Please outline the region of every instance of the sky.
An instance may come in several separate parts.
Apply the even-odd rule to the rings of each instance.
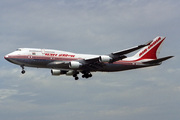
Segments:
[[[179,50],[180,7],[180,1],[174,0],[100,0],[20,0],[8,0],[4,1],[0,1],[0,57],[0,118],[4,120],[55,120],[59,119],[64,120],[108,120],[112,119],[131,120],[179,120],[180,116],[180,80],[179,82],[180,74],[179,56],[180,48]],[[22,75],[20,67],[10,63],[4,59],[5,55],[21,47],[40,48],[47,48],[61,50],[78,53],[97,54],[108,54],[115,51],[121,50],[141,44],[145,43],[157,36],[167,36],[164,43],[159,57],[163,57],[171,55],[176,56],[166,61],[160,66],[120,72],[106,73],[97,72],[93,73],[93,77],[86,80],[81,78],[76,82],[73,77],[65,76],[51,76],[50,69],[44,69],[30,68],[26,67],[26,74]],[[137,52],[127,55],[130,56]]]

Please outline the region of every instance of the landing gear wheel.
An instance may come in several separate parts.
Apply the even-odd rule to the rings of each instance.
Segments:
[[[76,75],[80,73],[79,72],[75,72],[77,73],[73,74],[74,79],[77,80],[80,78]]]
[[[89,77],[92,77],[92,74],[90,72]]]
[[[78,80],[79,78],[80,77],[75,77],[75,80]]]
[[[25,70],[22,70],[21,73],[24,74],[25,74]]]
[[[82,78],[86,78],[86,79],[93,76],[92,75],[91,73],[85,73],[87,74],[83,74],[82,77]]]

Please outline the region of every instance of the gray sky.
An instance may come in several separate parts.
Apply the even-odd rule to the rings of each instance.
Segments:
[[[1,50],[0,69],[0,118],[4,120],[55,120],[59,119],[64,120],[107,120],[111,119],[132,120],[179,120],[180,116],[180,79],[179,55],[180,51],[179,47],[180,9],[180,1],[174,0],[100,0],[15,0],[7,0],[5,1],[0,1],[0,46]],[[169,60],[164,62],[161,66],[130,71],[111,73],[94,73],[92,78],[88,79],[82,79],[75,81],[72,77],[64,76],[55,77],[51,75],[49,69],[26,68],[26,75],[20,75],[21,68],[4,60],[4,56],[9,53],[20,47],[48,48],[68,51],[80,53],[103,54],[107,54],[115,51],[120,50],[144,43],[158,36],[167,36],[161,51],[160,57],[171,55],[175,55],[175,57]]]

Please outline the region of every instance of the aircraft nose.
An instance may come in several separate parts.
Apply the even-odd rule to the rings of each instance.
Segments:
[[[7,55],[3,57],[5,58],[4,59],[8,60],[6,59],[8,59],[8,55]]]
[[[4,60],[5,59],[8,61],[10,61],[9,55],[5,55],[7,56],[4,56]]]

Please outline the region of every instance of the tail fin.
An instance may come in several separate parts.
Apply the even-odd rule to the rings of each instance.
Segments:
[[[150,59],[157,59],[158,56],[160,52],[162,44],[166,37],[161,37],[160,36],[156,37],[150,44],[149,42],[149,45],[141,49],[138,53],[133,56],[133,58],[137,60]]]

